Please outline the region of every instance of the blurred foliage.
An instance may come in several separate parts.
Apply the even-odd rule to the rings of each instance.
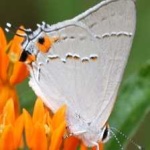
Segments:
[[[120,91],[116,105],[110,118],[110,126],[117,128],[118,130],[122,132],[123,131],[127,136],[128,137],[134,134],[137,130],[144,118],[148,111],[150,111],[150,61],[149,61],[136,73],[135,73],[126,80],[123,85]],[[149,140],[150,139],[143,136],[140,141],[138,139],[137,144],[141,144],[141,146],[146,146],[146,149],[150,149],[150,145]],[[107,148],[108,150],[112,148],[113,146],[113,149],[119,149],[119,145],[114,137],[112,141],[111,139],[109,143],[108,141]],[[116,135],[116,136],[120,142],[125,144],[128,142],[132,143],[124,137],[124,136],[114,131]],[[137,149],[136,147],[132,145],[132,150]]]
[[[18,85],[17,84],[17,89],[19,97],[20,101],[21,99],[21,105],[20,103],[21,107],[21,108],[25,108],[30,112],[32,113],[35,100],[36,100],[36,97],[34,93],[30,87],[29,87],[28,83],[28,79],[27,78],[24,82]]]
[[[128,64],[126,69],[124,78],[121,90],[113,113],[110,118],[110,122],[111,126],[115,127],[126,134],[127,136],[135,134],[135,131],[138,129],[134,138],[141,146],[143,142],[146,147],[146,149],[150,149],[149,141],[149,127],[150,123],[148,119],[150,119],[150,115],[145,116],[150,104],[149,100],[150,94],[149,95],[150,84],[149,86],[150,80],[150,67],[149,62],[142,67],[145,61],[149,59],[150,55],[150,49],[149,51],[150,43],[150,0],[137,0],[137,25],[136,32],[131,53]],[[9,22],[16,26],[24,25],[26,27],[35,28],[37,23],[44,21],[48,22],[49,24],[53,24],[62,20],[71,18],[97,3],[99,0],[31,0],[26,0],[22,1],[18,0],[1,0],[0,9],[0,26],[5,27],[6,22]],[[21,106],[27,108],[31,111],[36,97],[32,91],[28,86],[28,81],[26,81],[17,87],[21,101]],[[119,149],[117,142],[111,139],[108,143],[108,149]],[[128,140],[117,134],[117,136],[121,143],[124,143]],[[128,147],[128,149],[135,149],[135,147]],[[143,122],[142,126],[140,125],[141,121]],[[143,120],[144,116],[147,119]]]

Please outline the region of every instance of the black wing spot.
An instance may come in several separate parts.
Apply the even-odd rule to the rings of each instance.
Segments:
[[[109,133],[108,128],[106,125],[106,127],[103,134],[102,140],[103,142],[106,138],[107,140],[108,135],[108,131]]]
[[[43,44],[44,44],[45,40],[44,37],[40,37],[38,40],[38,43]]]

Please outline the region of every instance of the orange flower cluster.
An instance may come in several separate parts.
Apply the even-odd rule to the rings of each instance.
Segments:
[[[19,110],[20,109],[19,102],[16,89],[15,90],[15,85],[23,81],[29,74],[28,70],[25,64],[18,61],[20,55],[21,47],[21,43],[23,39],[22,37],[16,36],[7,44],[5,36],[3,31],[0,27],[0,150],[11,150],[24,149],[26,148],[34,150],[78,150],[76,149],[85,150],[89,149],[83,145],[80,140],[75,137],[69,137],[65,139],[63,136],[67,133],[66,129],[66,125],[65,116],[66,106],[62,106],[53,116],[50,112],[44,105],[40,98],[37,99],[33,110],[33,114],[30,116],[29,112],[24,108],[21,114]],[[100,143],[100,150],[103,150],[103,145]],[[95,148],[91,149],[94,150]],[[17,31],[20,32],[22,31]]]
[[[22,63],[18,61],[13,61],[17,55],[15,52],[16,49],[19,50],[19,46],[16,44],[22,41],[24,39],[19,38],[16,36],[15,35],[14,39],[7,44],[7,42],[3,31],[0,27],[0,113],[2,112],[3,108],[5,105],[7,100],[11,98],[14,101],[15,111],[16,116],[19,111],[19,105],[18,98],[15,87],[16,84],[19,83],[28,76],[28,71],[25,65],[25,64]],[[24,70],[24,72],[22,75],[22,70]],[[6,54],[8,53],[9,55]],[[11,57],[12,59],[9,58]]]

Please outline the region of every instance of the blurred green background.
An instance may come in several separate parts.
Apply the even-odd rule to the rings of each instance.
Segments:
[[[53,24],[63,20],[71,18],[87,9],[100,1],[96,0],[31,0],[23,0],[25,1],[17,0],[0,0],[0,26],[5,27],[6,22],[10,22],[17,27],[23,24],[27,28],[36,28],[36,23],[40,23],[44,21],[50,24]],[[138,73],[142,66],[145,66],[146,61],[150,59],[150,6],[150,0],[137,0],[137,25],[136,32],[131,53],[125,73],[123,82],[129,82],[126,84],[132,84],[129,80],[135,79],[134,75],[136,76],[140,75]],[[142,112],[148,112],[141,115],[143,116],[139,116],[139,121],[142,122],[140,126],[133,123],[131,132],[135,125],[136,132],[131,133],[127,132],[127,136],[131,134],[135,136],[130,138],[134,139],[138,143],[145,146],[147,150],[150,150],[149,134],[150,136],[150,119],[149,106],[148,108]],[[30,90],[27,85],[26,81],[23,86],[19,86],[18,90],[21,98],[23,107],[27,107],[30,109],[33,105],[34,94]],[[136,149],[135,147],[130,146],[126,148],[131,150]],[[146,80],[144,84],[149,84],[150,80]],[[150,105],[150,97],[146,97],[149,101],[148,105]],[[130,124],[126,125],[130,127]],[[125,131],[120,130],[124,133]],[[119,97],[118,99],[117,104],[119,100]],[[144,110],[146,107],[143,107]],[[149,88],[150,86],[146,86]],[[150,88],[149,91],[150,94]]]

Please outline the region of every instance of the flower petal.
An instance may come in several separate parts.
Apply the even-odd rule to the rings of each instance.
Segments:
[[[15,149],[14,144],[14,140],[13,129],[11,125],[9,125],[5,127],[2,134],[0,138],[0,150],[14,150]]]
[[[99,149],[102,150],[103,150],[103,143],[99,143]],[[92,150],[96,150],[96,146],[92,148]]]
[[[66,138],[64,142],[64,149],[62,150],[77,150],[77,148],[80,142],[80,140],[75,137],[71,136],[71,137]]]
[[[4,49],[2,48],[6,47],[7,43],[6,38],[4,32],[2,28],[0,28],[0,49]]]
[[[34,130],[32,134],[31,142],[29,146],[30,149],[35,150],[46,150],[47,148],[47,140],[44,127],[43,124],[41,124],[37,123],[34,127]]]
[[[16,120],[14,126],[14,131],[13,129],[14,133],[14,137],[15,137],[14,141],[15,149],[16,149],[21,146],[22,146],[22,136],[24,124],[23,115],[22,113]]]
[[[8,57],[5,51],[6,49],[6,44],[7,44],[5,36],[3,31],[0,27],[0,80],[6,81],[7,79],[7,69],[9,61]]]
[[[15,110],[15,115],[17,116],[19,112],[19,103],[17,94],[15,88],[8,85],[6,85],[0,88],[0,113],[2,113],[2,111],[5,105],[8,100],[8,99],[12,98],[14,104]]]
[[[54,131],[51,138],[51,144],[49,150],[59,150],[62,143],[62,139],[65,131],[66,125],[65,121],[63,122],[60,124],[59,123],[59,127],[56,129]]]
[[[3,115],[5,122],[3,123],[7,125],[8,124],[13,124],[15,120],[15,113],[14,108],[14,104],[12,99],[11,99],[9,100],[8,100],[3,110],[3,114],[4,116]]]
[[[15,63],[15,62],[19,61],[22,50],[22,49],[21,45],[24,39],[25,38],[21,36],[17,36],[20,35],[26,34],[23,32],[25,31],[23,31],[19,29],[24,29],[22,25],[17,31],[17,35],[16,34],[14,37],[9,47],[8,48],[7,52],[9,57],[11,61],[11,62]]]
[[[33,124],[32,119],[29,113],[24,109],[23,110],[23,115],[24,119],[25,131],[26,142],[28,146],[31,145],[31,141],[33,132],[34,127],[33,129]]]
[[[82,143],[81,142],[80,150],[88,150],[88,148]]]
[[[99,149],[102,150],[104,149],[104,144],[103,143],[99,143]]]
[[[33,123],[40,122],[42,122],[45,114],[44,105],[41,99],[39,98],[38,98],[35,103],[34,107],[33,116]]]
[[[52,119],[52,124],[54,131],[57,127],[58,128],[59,125],[65,120],[66,106],[67,105],[63,105],[55,114],[53,118]]]
[[[26,78],[27,78],[27,77],[29,74],[29,72],[27,68],[26,64],[25,64],[21,62],[16,62],[14,65],[12,74],[10,78],[10,84],[13,85],[17,84],[21,82]]]

